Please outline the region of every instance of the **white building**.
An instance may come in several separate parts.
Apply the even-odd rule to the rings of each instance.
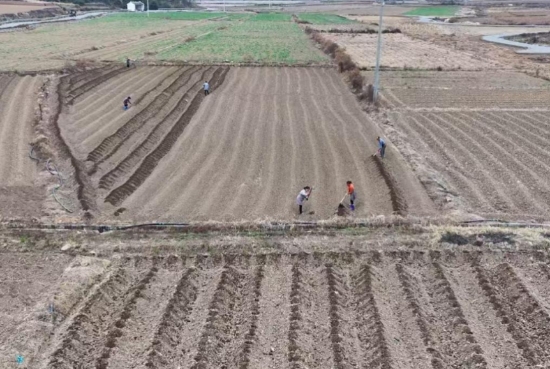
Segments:
[[[145,6],[143,2],[139,1],[130,1],[127,5],[127,10],[132,12],[139,11],[143,11],[145,10]]]

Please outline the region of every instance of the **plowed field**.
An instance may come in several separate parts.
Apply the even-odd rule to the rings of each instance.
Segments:
[[[417,180],[403,179],[411,172],[401,170],[401,159],[394,154],[385,166],[370,157],[376,150],[377,129],[363,112],[336,72],[325,68],[239,68],[195,67],[116,68],[100,69],[64,78],[60,86],[64,104],[59,120],[62,133],[79,164],[84,206],[100,214],[111,215],[118,210],[131,219],[166,219],[231,220],[264,218],[289,219],[296,213],[295,197],[304,185],[315,186],[314,194],[306,207],[309,218],[322,219],[333,215],[345,191],[345,181],[352,179],[359,194],[358,215],[387,214],[401,210],[392,185],[400,180],[410,191],[402,192],[413,213],[431,210],[431,202]],[[122,101],[130,94],[135,104],[127,111],[122,110]],[[211,81],[212,93],[205,97],[201,89],[203,80]],[[391,174],[392,168],[399,173],[395,179]]]
[[[390,107],[388,114],[402,140],[401,147],[420,170],[427,167],[435,170],[443,179],[439,184],[445,196],[451,196],[464,204],[468,212],[478,212],[484,214],[506,214],[524,217],[547,216],[550,212],[550,152],[547,147],[550,136],[550,122],[547,102],[550,97],[550,90],[547,84],[531,77],[512,72],[507,76],[516,83],[511,84],[504,81],[499,85],[494,76],[477,73],[478,83],[469,82],[473,74],[435,73],[429,76],[411,78],[407,84],[388,75],[387,86],[382,92]]]
[[[39,90],[44,81],[42,77],[0,75],[0,208],[0,213],[7,216],[26,214],[36,213],[35,202],[39,202],[42,197],[42,191],[34,187],[38,172],[36,163],[31,160],[29,156],[33,130],[33,123],[36,119],[38,107],[37,100]]]
[[[31,254],[7,254],[2,259],[2,320],[0,364],[8,368],[18,354],[25,358],[24,367],[56,369],[115,368],[357,368],[533,368],[544,367],[550,360],[550,269],[547,258],[541,253],[398,251],[390,252],[239,255],[117,258],[109,260],[78,256],[49,255],[47,259]]]

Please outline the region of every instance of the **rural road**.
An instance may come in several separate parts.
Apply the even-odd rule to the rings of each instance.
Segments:
[[[7,29],[22,27],[29,25],[38,24],[60,22],[80,20],[93,17],[99,16],[105,14],[105,12],[92,12],[94,13],[89,13],[78,15],[74,17],[69,17],[69,16],[44,20],[29,21],[17,22],[13,22],[0,25],[0,30]]]

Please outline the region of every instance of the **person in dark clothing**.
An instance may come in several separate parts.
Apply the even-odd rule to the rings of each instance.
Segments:
[[[377,137],[378,144],[378,151],[377,153],[381,156],[379,157],[384,158],[385,154],[386,144],[384,140],[380,137]]]
[[[127,97],[124,101],[123,103],[124,107],[124,110],[128,110],[129,106],[129,105],[133,104],[131,102],[131,97]]]
[[[127,58],[126,63],[127,68],[130,68],[131,64],[131,62],[130,58]]]

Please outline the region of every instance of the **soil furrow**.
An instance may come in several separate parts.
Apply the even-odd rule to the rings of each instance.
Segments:
[[[81,208],[85,211],[96,209],[95,196],[95,192],[89,182],[89,178],[85,174],[85,169],[83,164],[77,160],[66,141],[61,132],[61,128],[59,124],[59,118],[62,108],[62,100],[63,100],[61,92],[62,87],[66,82],[66,77],[62,77],[57,86],[57,100],[55,105],[53,108],[54,113],[52,115],[53,126],[55,135],[61,144],[60,151],[66,157],[70,159],[71,164],[75,171],[75,175],[74,176],[78,186],[77,193],[77,197],[80,203]]]
[[[464,314],[466,320],[472,323],[470,326],[476,340],[482,349],[490,368],[501,369],[525,368],[530,366],[523,357],[520,351],[509,332],[507,332],[506,326],[501,323],[501,319],[497,314],[481,287],[477,282],[475,271],[468,265],[462,265],[458,268],[445,267],[445,272]]]
[[[274,368],[289,369],[288,352],[288,335],[290,311],[291,307],[290,298],[292,270],[288,256],[270,255],[264,268],[264,281],[259,292],[258,311],[257,327],[255,343],[251,348],[249,368]]]
[[[432,268],[427,268],[427,272],[424,279],[424,282],[428,288],[431,303],[438,320],[437,328],[440,328],[437,335],[440,341],[439,347],[446,355],[449,360],[451,367],[464,367],[487,368],[487,362],[483,355],[483,351],[478,344],[452,288],[452,287],[447,279],[441,266],[437,261],[433,261]],[[439,256],[433,253],[432,258],[436,260]]]
[[[490,129],[479,125],[474,125],[457,118],[450,114],[443,114],[442,117],[447,123],[454,122],[454,126],[461,131],[468,135],[468,140],[478,145],[485,147],[490,151],[492,155],[498,155],[500,162],[506,159],[506,163],[507,172],[516,176],[523,185],[523,187],[534,204],[533,206],[539,208],[539,204],[543,204],[550,200],[550,186],[544,180],[535,170],[529,162],[524,162],[519,160],[511,153],[515,147],[513,143],[508,144],[501,140],[497,141]]]
[[[111,79],[118,75],[129,71],[129,69],[122,66],[119,68],[101,75],[96,78],[89,81],[85,83],[79,87],[69,92],[68,97],[67,95],[66,103],[72,105],[76,99],[80,97],[106,81]]]
[[[132,291],[132,287],[140,277],[137,270],[131,272],[125,268],[118,268],[104,285],[94,293],[74,318],[59,346],[53,353],[48,361],[48,368],[58,369],[90,368],[95,367],[96,353],[101,351],[105,343],[105,333],[118,318],[117,314],[124,309],[124,305]]]
[[[88,154],[87,160],[97,163],[112,155],[119,145],[137,130],[143,126],[150,119],[165,105],[174,93],[187,83],[197,68],[188,69],[158,95],[155,97],[153,101],[116,131],[116,132],[103,140],[104,141]]]
[[[177,361],[179,344],[181,340],[181,332],[183,327],[186,323],[191,312],[194,307],[194,303],[197,297],[198,291],[195,280],[198,272],[195,268],[190,268],[183,275],[177,285],[175,292],[171,297],[165,309],[160,323],[154,335],[151,347],[148,352],[145,366],[148,368],[164,368]]]
[[[547,362],[549,353],[549,327],[547,314],[534,299],[533,300],[525,288],[518,280],[510,264],[503,264],[496,267],[497,271],[485,270],[476,259],[473,264],[478,283],[488,298],[501,321],[504,324],[528,363],[532,367]]]
[[[178,119],[190,106],[189,100],[193,89],[196,84],[192,84],[186,91],[169,113],[156,125],[142,142],[131,152],[114,168],[101,177],[99,181],[99,187],[103,189],[111,189],[118,179],[131,172],[141,162],[143,158],[151,152],[165,136],[170,130],[173,125],[177,123]],[[202,81],[209,69],[204,69],[198,81]],[[108,158],[110,155],[97,162],[98,165]],[[113,153],[120,148],[119,147],[113,149]]]
[[[420,122],[416,119],[415,115],[411,113],[411,120],[415,123],[416,131],[423,137],[431,137],[430,147],[436,147],[438,154],[443,156],[442,168],[452,168],[447,163],[453,163],[469,190],[469,193],[475,196],[471,201],[474,204],[485,203],[495,209],[501,211],[507,211],[510,209],[516,209],[516,204],[508,200],[515,197],[505,192],[510,189],[504,188],[494,180],[495,175],[488,174],[488,169],[497,172],[504,169],[501,163],[496,162],[490,155],[486,155],[475,147],[467,145],[456,139],[457,133],[453,130],[449,131],[433,120],[426,115],[420,115],[422,122],[428,123],[428,127]],[[480,159],[482,156],[485,161],[491,160],[492,164],[489,168],[485,167]],[[488,191],[479,183],[490,183],[491,187]],[[452,152],[449,154],[448,148],[452,148]],[[472,185],[473,181],[477,185]],[[442,141],[441,145],[438,141]],[[486,199],[490,199],[489,203]]]
[[[258,324],[260,312],[260,302],[263,282],[265,274],[265,269],[266,255],[259,255],[257,258],[258,266],[255,273],[253,291],[253,300],[251,306],[251,317],[248,330],[245,336],[245,338],[238,361],[238,369],[246,369],[250,367],[251,356],[250,357],[253,346],[257,343],[257,338]]]
[[[446,361],[438,348],[429,326],[429,320],[425,313],[421,307],[421,301],[417,298],[423,294],[417,291],[417,286],[418,282],[415,279],[405,268],[402,264],[398,263],[396,267],[397,274],[410,308],[414,314],[416,322],[420,330],[423,343],[426,348],[426,352],[431,356],[431,365],[433,369],[444,369],[448,367]]]
[[[120,65],[111,65],[109,66],[96,68],[92,70],[78,73],[75,75],[70,75],[67,85],[67,92],[71,93],[76,89],[89,82],[115,70],[120,69]]]
[[[472,153],[480,160],[490,161],[492,165],[485,165],[486,170],[491,170],[494,174],[494,178],[507,178],[507,181],[512,181],[517,184],[513,186],[506,186],[498,185],[493,188],[500,188],[508,193],[507,197],[512,201],[519,210],[525,210],[527,203],[530,209],[536,208],[538,212],[542,211],[538,202],[533,197],[533,195],[528,186],[523,183],[521,174],[527,171],[523,169],[511,170],[510,165],[505,165],[502,161],[502,156],[498,156],[499,148],[485,139],[480,140],[476,135],[461,127],[465,123],[451,124],[452,121],[457,122],[457,119],[448,114],[443,114],[439,115],[433,114],[428,114],[434,118],[452,134],[454,140],[469,148]]]
[[[367,264],[362,266],[358,274],[354,279],[354,294],[356,299],[355,304],[358,336],[362,353],[361,358],[362,363],[361,367],[369,367],[384,369],[392,369],[392,362],[389,347],[384,334],[384,325],[374,296],[372,284],[372,275],[371,266]]]
[[[208,317],[200,337],[197,351],[192,369],[201,369],[211,367],[217,367],[224,362],[223,351],[225,345],[233,338],[234,329],[231,325],[235,311],[235,307],[239,304],[242,297],[243,288],[245,276],[237,270],[231,265],[226,265],[223,271],[215,293],[208,309]]]
[[[357,363],[355,363],[356,353],[354,349],[354,343],[357,337],[353,337],[353,323],[349,322],[347,316],[347,311],[349,307],[350,295],[349,289],[345,282],[345,278],[340,271],[331,264],[327,264],[325,271],[327,280],[330,307],[329,311],[331,328],[330,335],[334,365],[334,369],[340,369],[353,368],[357,367]],[[385,369],[389,367],[383,366],[381,368]]]
[[[105,201],[114,205],[118,205],[134,192],[149,176],[153,171],[161,159],[168,153],[179,137],[198,109],[204,97],[203,91],[199,91],[190,103],[188,108],[153,152],[152,152],[144,159],[142,163],[130,178],[123,184],[115,189],[106,197]],[[214,74],[211,84],[214,89],[223,83],[225,76],[229,69],[227,68],[218,68]]]
[[[98,350],[101,352],[101,356],[96,359],[96,369],[107,369],[109,365],[109,361],[113,349],[116,348],[119,338],[123,336],[124,332],[123,330],[127,324],[129,319],[136,313],[136,307],[138,299],[143,296],[143,295],[151,281],[158,274],[158,268],[154,265],[137,284],[136,286],[131,289],[131,292],[115,322],[108,328],[103,348]]]
[[[465,176],[465,172],[462,162],[466,163],[465,159],[461,160],[452,156],[448,155],[444,147],[434,135],[420,124],[411,113],[407,118],[407,123],[400,123],[400,128],[412,145],[415,141],[418,151],[418,145],[423,145],[423,149],[428,154],[427,162],[435,169],[440,171],[450,178],[453,185],[460,189],[462,197],[468,202],[470,207],[477,206],[488,211],[493,211],[494,207],[487,200],[487,195],[480,193],[479,186],[475,186],[472,182],[472,179]],[[406,119],[399,113],[397,113],[397,121],[403,121]],[[471,167],[469,172],[474,172],[481,169]],[[428,158],[434,158],[432,161]],[[493,194],[498,191],[492,191]]]
[[[383,160],[379,156],[375,156],[373,159],[376,165],[377,170],[379,175],[383,178],[386,185],[389,191],[389,194],[392,206],[392,211],[397,214],[402,215],[406,215],[408,206],[404,197],[401,191],[397,182],[386,166],[384,165]]]
[[[515,115],[510,112],[503,111],[498,113],[490,112],[486,113],[490,115],[496,119],[501,118],[507,123],[511,124],[516,130],[520,130],[530,136],[536,141],[542,144],[544,144],[550,140],[550,133],[543,130],[531,123],[526,119],[519,118]]]

